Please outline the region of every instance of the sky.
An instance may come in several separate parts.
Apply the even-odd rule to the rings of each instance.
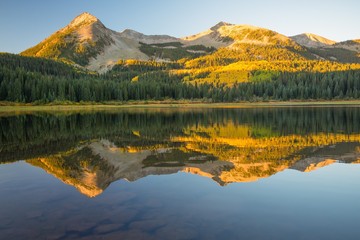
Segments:
[[[288,0],[178,0],[35,0],[0,0],[0,52],[18,53],[38,43],[67,24],[75,17],[83,12],[89,12],[101,20],[110,29],[120,31],[131,29],[147,34],[165,34],[180,37],[196,34],[210,28],[221,21],[237,24],[248,24],[266,28],[276,31],[285,35],[290,36],[306,32],[314,33],[336,41],[341,41],[360,38],[360,0],[304,0],[300,1]]]

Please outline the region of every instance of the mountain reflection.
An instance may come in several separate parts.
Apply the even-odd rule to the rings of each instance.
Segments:
[[[359,108],[257,108],[248,109],[167,110],[140,110],[112,112],[53,114],[49,113],[6,116],[0,118],[0,160],[3,164],[25,159],[30,164],[43,169],[65,183],[72,185],[88,197],[95,197],[102,193],[111,183],[120,179],[135,181],[150,175],[172,174],[180,171],[199,175],[212,179],[222,186],[236,182],[249,182],[268,177],[286,169],[294,169],[300,171],[309,172],[336,162],[358,163],[360,149]]]

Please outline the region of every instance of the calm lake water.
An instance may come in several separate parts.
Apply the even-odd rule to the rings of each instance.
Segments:
[[[360,203],[360,107],[297,108],[218,109],[147,109],[94,112],[38,113],[18,115],[0,114],[0,239],[360,239]]]

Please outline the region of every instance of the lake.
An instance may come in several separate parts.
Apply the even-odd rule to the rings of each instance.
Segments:
[[[79,112],[65,112],[3,113],[0,117],[0,239],[360,239],[360,203],[360,107],[270,107],[264,108],[222,109],[132,109]]]

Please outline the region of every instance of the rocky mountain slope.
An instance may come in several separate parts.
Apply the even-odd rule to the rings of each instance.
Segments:
[[[331,46],[335,44],[336,42],[320,36],[313,34],[309,33],[305,33],[303,34],[297,35],[290,38],[292,39],[299,44],[305,47],[314,48]]]
[[[335,44],[336,47],[346,49],[352,51],[356,51],[354,52],[360,53],[360,39],[356,39],[358,40],[350,40],[342,42]]]
[[[155,43],[163,43],[175,41],[177,39],[169,36],[147,36],[131,30],[126,30],[119,33],[106,28],[100,20],[88,13],[83,13],[77,17],[68,25],[55,33],[37,45],[21,53],[21,55],[43,57],[57,59],[62,59],[80,65],[85,66],[91,70],[98,70],[111,65],[120,59],[131,59],[148,60],[149,56],[139,50],[141,41],[148,44]]]

